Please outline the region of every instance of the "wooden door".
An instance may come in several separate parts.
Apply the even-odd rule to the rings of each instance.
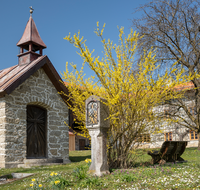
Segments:
[[[40,107],[31,105],[28,105],[27,108],[27,151],[27,158],[42,158],[46,157],[46,110]]]
[[[85,139],[79,139],[79,150],[85,150]]]

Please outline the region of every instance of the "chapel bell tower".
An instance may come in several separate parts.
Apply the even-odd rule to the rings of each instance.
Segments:
[[[32,17],[33,9],[34,8],[30,7],[30,17],[28,21],[23,34],[21,38],[17,44],[20,48],[20,53],[18,56],[18,64],[19,66],[23,65],[28,64],[35,60],[43,54],[43,49],[47,47],[46,46],[42,40],[37,29],[34,21]]]

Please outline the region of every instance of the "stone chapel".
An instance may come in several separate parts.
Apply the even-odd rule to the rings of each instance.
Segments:
[[[32,10],[31,14],[21,38],[17,44],[20,48],[20,53],[18,56],[18,64],[9,68],[0,71],[0,167],[4,168],[15,167],[28,167],[38,165],[44,165],[54,163],[69,163],[69,141],[68,128],[65,123],[68,123],[68,108],[65,102],[65,97],[57,93],[62,91],[66,94],[68,94],[67,88],[61,82],[62,80],[49,59],[46,55],[43,55],[43,50],[46,46],[39,34],[32,16]]]

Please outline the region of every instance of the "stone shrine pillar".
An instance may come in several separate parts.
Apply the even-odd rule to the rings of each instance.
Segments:
[[[110,126],[109,119],[108,120],[109,115],[109,111],[108,107],[102,102],[106,102],[106,100],[100,97],[92,95],[86,101],[86,126],[89,131],[89,133],[91,137],[91,158],[92,162],[88,172],[94,175],[101,176],[102,174],[109,173],[109,168],[107,162],[107,149],[106,145],[107,139],[107,132]]]

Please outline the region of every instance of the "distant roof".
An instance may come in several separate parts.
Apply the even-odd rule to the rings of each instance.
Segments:
[[[68,90],[62,82],[61,83],[62,80],[52,64],[47,56],[45,55],[46,56],[41,56],[35,60],[28,64],[22,66],[16,65],[0,71],[0,97],[2,97],[6,94],[10,94],[10,93],[27,79],[38,70],[38,69],[43,68],[43,69],[57,90],[59,92],[63,91],[66,94],[68,94]],[[67,98],[63,95],[60,96],[65,100]]]
[[[194,86],[193,82],[189,81],[191,82],[188,82],[175,86],[174,89],[179,90],[188,89],[189,90],[193,88],[194,88]]]
[[[86,88],[80,85],[73,85],[73,86],[74,87],[76,87],[82,90],[85,90]],[[70,86],[68,85],[72,86],[69,82],[64,82],[65,86]]]
[[[68,131],[69,135],[71,135],[75,136],[75,134],[73,134],[73,133],[69,131],[69,133]]]
[[[38,31],[34,21],[31,15],[28,21],[23,34],[21,38],[17,44],[17,46],[23,45],[29,42],[32,42],[43,47],[44,48],[46,48],[46,46],[42,39],[41,38]]]

